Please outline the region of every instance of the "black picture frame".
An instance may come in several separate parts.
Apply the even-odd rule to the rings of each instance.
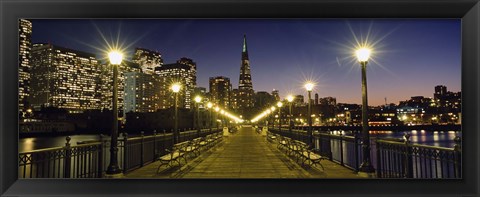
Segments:
[[[1,21],[0,26],[1,59],[0,74],[1,94],[0,112],[0,195],[5,196],[139,196],[159,195],[172,196],[216,195],[247,196],[251,195],[264,196],[297,196],[301,195],[346,196],[479,196],[479,145],[480,119],[479,115],[480,37],[480,4],[478,0],[317,0],[294,1],[268,0],[255,1],[251,0],[236,1],[232,0],[203,0],[199,1],[187,0],[172,1],[168,0],[157,1],[145,0],[140,1],[130,0],[120,1],[96,0],[17,0],[0,0]],[[462,18],[462,90],[463,170],[462,180],[400,180],[372,179],[364,180],[342,179],[301,179],[297,180],[287,179],[283,180],[279,179],[153,179],[149,180],[133,179],[126,180],[112,179],[17,179],[18,137],[17,103],[18,91],[18,18]]]

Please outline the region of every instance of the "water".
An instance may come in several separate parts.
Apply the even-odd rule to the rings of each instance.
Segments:
[[[404,133],[408,133],[412,136],[410,139],[412,143],[419,144],[452,148],[455,146],[454,139],[457,135],[461,137],[461,132],[455,131],[427,131],[423,130],[419,131],[414,130],[412,131],[399,132],[387,131],[371,131],[371,137],[386,138],[403,138]],[[19,140],[19,152],[24,152],[38,149],[64,146],[66,142],[66,136],[59,136],[55,137],[41,137],[23,138]],[[70,140],[71,145],[76,145],[80,141],[84,141],[97,140],[101,139],[99,135],[72,135]]]
[[[457,131],[439,131],[414,130],[410,131],[395,132],[391,131],[371,131],[370,134],[371,138],[392,138],[403,139],[403,136],[407,133],[411,134],[410,141],[414,144],[418,144],[434,146],[441,147],[453,148],[455,144],[454,140],[457,135],[461,137],[461,132]],[[334,131],[333,134],[340,134]]]
[[[66,136],[59,136],[55,137],[37,137],[25,138],[19,139],[19,143],[18,150],[20,152],[25,152],[39,149],[57,147],[61,147],[65,146],[66,140]],[[77,145],[77,142],[82,141],[98,140],[100,139],[100,135],[73,135],[69,137],[71,137],[70,144],[73,145]]]

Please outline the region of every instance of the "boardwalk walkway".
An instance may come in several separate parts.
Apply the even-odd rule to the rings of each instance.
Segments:
[[[270,143],[262,136],[255,132],[253,128],[249,127],[242,128],[233,135],[224,137],[224,141],[181,167],[174,167],[170,169],[165,169],[158,173],[156,172],[158,161],[126,174],[126,178],[360,178],[353,171],[327,160],[322,161],[326,171],[320,169],[300,166],[293,160],[277,149],[275,145]]]

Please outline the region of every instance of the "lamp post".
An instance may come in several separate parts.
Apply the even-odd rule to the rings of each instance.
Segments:
[[[212,120],[213,120],[212,116],[212,112],[213,108],[212,110],[213,104],[210,102],[207,103],[207,107],[209,110],[209,121],[210,133],[212,130],[212,124],[213,126]]]
[[[360,167],[359,171],[365,173],[371,173],[376,172],[371,163],[370,150],[370,140],[368,120],[368,103],[366,73],[366,67],[371,51],[370,49],[366,48],[362,48],[358,50],[357,49],[356,54],[357,58],[360,63],[362,67],[361,69],[362,75],[362,137],[363,161]]]
[[[277,106],[279,110],[278,116],[279,124],[279,132],[281,132],[281,108],[283,105],[283,103],[281,102],[277,102]]]
[[[110,148],[110,162],[106,172],[107,176],[117,176],[121,174],[121,170],[118,164],[117,152],[118,152],[117,142],[118,134],[118,110],[117,101],[118,97],[117,94],[118,84],[117,80],[118,76],[118,65],[120,65],[123,59],[123,55],[118,51],[111,51],[108,55],[110,63],[113,67],[113,90],[112,101],[113,117]]]
[[[308,126],[309,124],[308,131],[308,137],[309,143],[307,144],[311,145],[312,143],[312,128],[311,105],[311,93],[313,89],[314,85],[313,83],[309,82],[308,81],[305,85],[305,89],[307,90],[308,94]]]
[[[287,100],[289,104],[289,133],[292,134],[292,123],[291,119],[292,115],[292,105],[293,99],[294,99],[292,95],[288,95],[287,98]]]
[[[174,112],[175,110],[174,119],[174,134],[173,132],[174,142],[175,144],[178,143],[178,92],[180,91],[181,87],[182,86],[178,83],[174,83],[173,85],[172,83],[171,90],[173,91],[175,100],[174,107],[175,105]]]
[[[200,137],[200,130],[201,132],[200,125],[200,114],[199,107],[201,100],[202,102],[202,97],[200,96],[196,96],[194,99],[196,103],[197,113],[197,137]]]

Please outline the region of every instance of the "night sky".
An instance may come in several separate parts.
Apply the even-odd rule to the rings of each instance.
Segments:
[[[434,85],[446,85],[449,91],[461,91],[461,23],[459,19],[440,20],[422,19],[396,20],[376,19],[372,20],[362,19],[347,20],[343,19],[277,19],[273,20],[261,19],[186,20],[182,19],[171,20],[40,20],[33,20],[33,43],[43,42],[97,54],[97,59],[104,59],[105,53],[95,48],[105,48],[105,42],[99,32],[111,43],[116,41],[118,37],[130,53],[130,59],[135,47],[140,47],[159,51],[164,59],[164,63],[172,63],[182,57],[192,58],[197,64],[197,84],[208,89],[208,78],[214,76],[225,76],[230,78],[234,88],[238,87],[243,35],[247,35],[248,48],[254,91],[269,91],[279,88],[282,99],[287,93],[307,95],[302,87],[306,79],[313,80],[317,83],[313,93],[318,93],[320,97],[332,96],[337,98],[337,103],[361,103],[361,81],[360,64],[354,60],[355,36],[359,41],[368,39],[368,43],[374,43],[372,60],[368,63],[367,73],[369,105],[383,105],[385,101],[396,104],[413,96],[433,97]]]

